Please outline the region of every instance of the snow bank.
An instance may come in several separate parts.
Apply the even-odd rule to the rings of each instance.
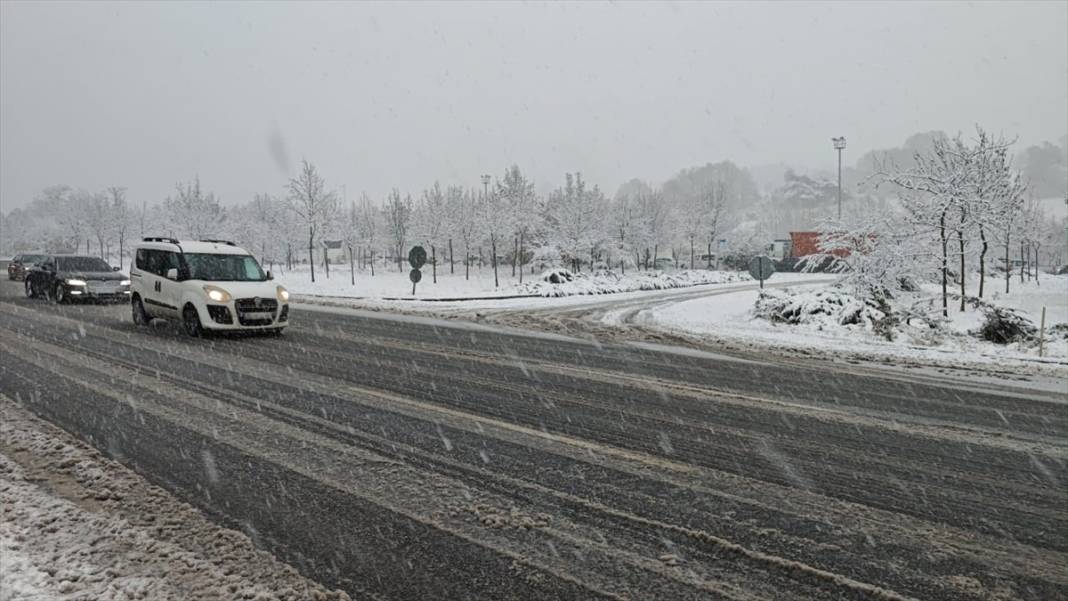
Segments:
[[[968,304],[964,313],[951,303],[948,319],[942,317],[937,287],[928,287],[894,300],[889,317],[883,307],[860,300],[831,285],[811,285],[780,289],[739,291],[659,306],[640,315],[641,324],[670,332],[698,336],[748,348],[775,348],[785,351],[825,352],[835,356],[846,354],[871,357],[897,357],[928,362],[960,364],[1037,363],[1062,371],[1068,360],[1068,276],[1043,276],[1041,283],[1013,281],[1012,294],[991,293],[983,303]],[[1043,306],[1046,310],[1044,357],[1039,358],[1037,338],[1032,336],[1015,337],[1007,344],[996,344],[982,339],[982,330],[990,312],[983,307],[998,307],[1037,326]],[[1020,330],[1030,332],[1025,323]]]
[[[748,275],[738,272],[687,270],[671,272],[634,272],[623,275],[608,271],[573,274],[565,270],[555,269],[544,273],[535,281],[516,285],[514,289],[518,294],[528,294],[546,297],[560,297],[580,295],[593,295],[680,288],[709,284],[720,284],[753,281]]]

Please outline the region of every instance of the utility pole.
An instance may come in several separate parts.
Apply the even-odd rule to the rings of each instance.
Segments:
[[[842,188],[841,177],[842,171],[841,167],[842,155],[842,151],[846,146],[846,140],[844,136],[831,138],[838,155],[838,180],[837,184],[838,202],[838,220],[841,221],[842,215]]]

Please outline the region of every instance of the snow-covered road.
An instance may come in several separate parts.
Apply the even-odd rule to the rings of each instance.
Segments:
[[[194,509],[60,429],[36,417],[9,398],[0,393],[0,601],[57,601],[62,600],[125,601],[145,600],[162,601],[251,599],[258,601],[281,601],[301,599],[348,600],[348,594],[328,591],[256,547],[252,540],[242,533],[215,525]]]
[[[291,329],[281,338],[189,339],[166,327],[139,329],[130,323],[126,307],[58,306],[22,299],[5,283],[0,304],[0,391],[94,445],[219,522],[234,527],[311,578],[360,598],[407,599],[812,599],[821,598],[1056,599],[1067,589],[1066,563],[1068,419],[1054,395],[1014,393],[884,378],[839,368],[722,357],[700,352],[513,332],[422,317],[295,310]]]

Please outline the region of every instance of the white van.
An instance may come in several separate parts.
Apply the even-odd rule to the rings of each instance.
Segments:
[[[144,325],[154,318],[180,320],[185,331],[192,336],[199,336],[205,331],[259,331],[279,333],[289,324],[289,294],[285,288],[273,282],[270,272],[265,272],[251,253],[225,240],[180,241],[176,239],[149,237],[136,245],[134,261],[130,269],[132,315],[135,324]]]

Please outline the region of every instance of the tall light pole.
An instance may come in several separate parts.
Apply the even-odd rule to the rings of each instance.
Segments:
[[[482,174],[481,177],[481,181],[484,187],[484,198],[488,198],[488,186],[491,180],[491,176],[488,174]]]
[[[846,146],[846,140],[844,136],[831,138],[834,146],[837,151],[838,155],[838,220],[841,221],[842,213],[842,198],[841,169],[841,161],[842,151]]]

